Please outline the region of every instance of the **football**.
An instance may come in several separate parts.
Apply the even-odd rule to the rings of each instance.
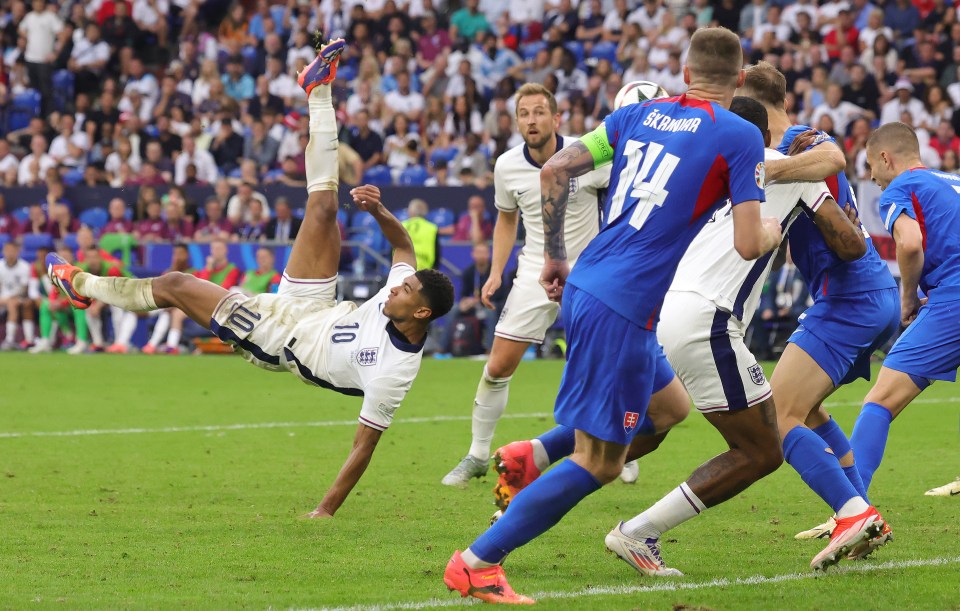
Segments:
[[[653,99],[668,97],[669,93],[662,87],[658,84],[650,81],[633,81],[626,84],[620,89],[615,98],[614,105],[615,110],[628,105],[634,104]]]

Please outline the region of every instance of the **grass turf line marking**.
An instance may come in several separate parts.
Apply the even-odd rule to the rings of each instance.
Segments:
[[[529,595],[536,600],[563,599],[572,599],[584,597],[698,590],[748,585],[762,585],[804,580],[818,578],[824,575],[812,572],[783,574],[768,577],[759,575],[745,578],[728,579],[724,578],[701,582],[666,581],[654,585],[644,586],[614,586],[592,587],[574,591],[541,592]],[[826,575],[837,575],[874,572],[887,570],[942,566],[960,564],[960,556],[898,561],[891,561],[878,564],[866,564],[846,565],[830,571]],[[448,598],[419,602],[393,603],[373,605],[359,605],[343,607],[324,607],[318,611],[373,611],[412,610],[470,605],[480,602],[472,599]]]
[[[357,425],[357,420],[342,420],[338,421],[244,423],[239,424],[180,426],[153,428],[97,429],[85,429],[66,431],[46,431],[0,432],[0,439],[39,437],[64,437],[109,435],[193,432],[220,432],[236,430],[270,429],[281,428],[317,428]],[[428,417],[400,418],[394,421],[399,424],[413,424],[443,422],[463,422],[472,420],[472,416],[434,416]],[[960,403],[960,397],[951,397],[939,399],[921,397],[911,402],[912,404]],[[517,414],[506,413],[500,417],[506,419],[531,419],[551,417],[552,413],[538,412],[537,413]],[[858,406],[862,403],[848,402],[824,403],[825,408]]]
[[[257,429],[296,428],[319,428],[357,425],[357,419],[349,420],[301,422],[276,422],[183,426],[152,428],[98,429],[85,429],[66,431],[0,432],[0,439],[35,437],[62,437],[162,433],[197,432],[216,432]],[[440,416],[407,418],[397,419],[394,423],[409,424],[470,421],[473,416]],[[510,419],[531,419],[552,417],[552,413],[543,413],[505,414],[501,418]]]

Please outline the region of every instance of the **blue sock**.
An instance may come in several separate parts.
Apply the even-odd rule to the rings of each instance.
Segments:
[[[864,488],[868,490],[875,472],[881,463],[893,416],[887,409],[877,403],[867,402],[863,407],[856,421],[851,438],[858,469],[863,482]]]
[[[860,495],[844,474],[837,460],[828,450],[827,444],[814,431],[802,426],[798,426],[787,433],[783,440],[784,458],[798,472],[805,483],[826,502],[836,512],[849,500]]]
[[[491,563],[500,563],[507,554],[547,531],[584,498],[599,489],[602,485],[590,472],[570,460],[565,460],[536,480],[515,497],[506,513],[470,546],[473,553],[483,561]]]
[[[559,425],[554,428],[536,438],[543,444],[551,465],[572,454],[575,444],[575,429],[563,425]]]
[[[832,450],[838,460],[851,451],[851,445],[845,434],[841,428],[832,417],[828,422],[812,430],[823,439]],[[845,475],[857,491],[859,495],[869,502],[864,485],[856,465],[846,466],[841,466]]]

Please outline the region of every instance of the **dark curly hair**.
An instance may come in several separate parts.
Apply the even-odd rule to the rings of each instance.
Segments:
[[[454,302],[454,288],[450,279],[443,273],[433,269],[425,269],[417,271],[415,275],[422,285],[420,291],[424,296],[432,312],[429,320],[438,319],[450,311]]]

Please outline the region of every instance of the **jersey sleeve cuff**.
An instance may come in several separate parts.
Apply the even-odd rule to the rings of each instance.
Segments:
[[[829,191],[822,191],[818,196],[809,206],[810,211],[815,213],[827,199],[833,197]]]

